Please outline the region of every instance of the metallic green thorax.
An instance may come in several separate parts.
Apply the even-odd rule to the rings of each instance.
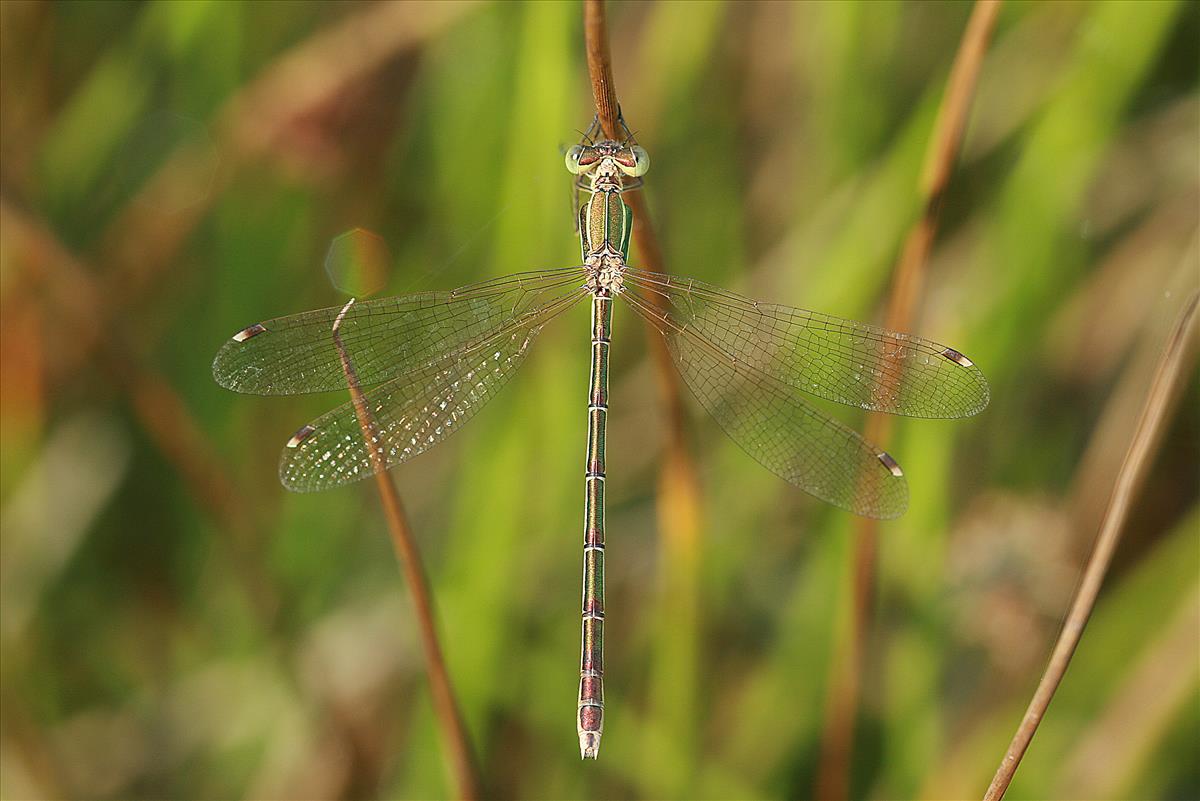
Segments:
[[[620,253],[623,261],[628,258],[629,241],[633,221],[631,209],[621,199],[619,190],[594,192],[579,210],[579,222],[582,256],[585,260],[591,255],[603,250],[606,246],[613,251]]]

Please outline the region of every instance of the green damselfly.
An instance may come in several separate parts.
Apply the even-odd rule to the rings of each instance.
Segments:
[[[587,196],[577,211],[583,264],[508,276],[455,289],[365,301],[268,320],[240,330],[217,353],[212,372],[220,385],[245,394],[284,395],[345,389],[346,376],[332,333],[336,324],[374,420],[372,435],[387,467],[397,465],[439,443],[463,425],[512,376],[545,323],[586,298],[591,298],[591,360],[586,451],[582,649],[576,724],[583,758],[597,757],[603,725],[604,517],[605,449],[613,301],[620,298],[662,335],[685,384],[733,440],[764,466],[799,489],[856,514],[878,518],[898,517],[907,506],[907,484],[895,459],[806,402],[805,395],[870,410],[922,418],[956,418],[976,414],[988,404],[989,388],[980,370],[959,351],[922,338],[806,310],[758,302],[693,279],[640,270],[627,264],[632,215],[621,194],[638,187],[650,161],[628,132],[625,141],[599,140],[596,124],[566,155],[566,166]],[[326,489],[370,476],[377,469],[351,401],[297,430],[283,450],[279,477],[286,488],[302,492]]]

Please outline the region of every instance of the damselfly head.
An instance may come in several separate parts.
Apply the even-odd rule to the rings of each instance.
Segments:
[[[647,152],[639,146],[620,143],[609,140],[605,140],[592,145],[575,145],[566,152],[565,161],[568,171],[576,175],[588,172],[606,160],[610,160],[620,172],[630,177],[639,177],[645,174],[649,167],[649,157]]]

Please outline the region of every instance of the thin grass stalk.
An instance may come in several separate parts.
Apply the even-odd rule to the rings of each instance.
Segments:
[[[663,460],[657,487],[657,510],[662,549],[660,586],[664,605],[669,606],[662,618],[670,621],[670,637],[664,637],[653,686],[656,703],[669,721],[666,728],[671,736],[682,740],[686,751],[698,725],[694,717],[698,688],[697,669],[699,646],[699,581],[701,516],[700,505],[701,492],[697,469],[686,438],[685,409],[680,384],[664,339],[647,323],[647,342],[654,361],[658,388],[668,426]],[[588,69],[596,113],[605,136],[618,141],[626,135],[619,123],[620,112],[613,77],[604,0],[584,0],[585,45]],[[624,198],[634,218],[632,235],[643,269],[666,274],[662,251],[642,190],[625,193]],[[666,300],[652,293],[651,301],[661,307]]]
[[[98,362],[117,390],[125,395],[139,425],[178,476],[183,489],[221,535],[216,542],[249,603],[250,610],[272,655],[276,658],[280,675],[294,688],[298,686],[295,660],[282,648],[270,648],[280,602],[263,560],[255,520],[248,502],[228,476],[228,470],[210,450],[203,433],[187,405],[167,379],[147,365],[124,344],[126,340],[116,322],[104,326],[106,299],[92,269],[66,248],[44,222],[19,209],[0,194],[0,225],[13,248],[21,273],[20,277],[54,309],[57,328],[68,332],[72,338],[89,337],[94,344]]]
[[[204,154],[185,143],[168,159],[102,237],[102,249],[123,291],[110,294],[49,232],[0,198],[0,211],[8,231],[12,222],[38,252],[31,257],[33,280],[46,286],[83,336],[74,338],[76,364],[95,348],[117,384],[125,390],[143,428],[177,470],[196,502],[216,520],[220,529],[231,534],[235,553],[231,559],[268,630],[279,604],[251,552],[255,525],[245,502],[207,447],[191,413],[170,384],[120,345],[112,330],[119,314],[118,301],[106,302],[106,298],[128,299],[130,284],[138,290],[165,264],[218,195],[232,172],[226,167],[209,193],[197,192],[207,201],[189,206],[189,214],[162,221],[162,209],[174,209],[176,204],[152,200],[175,197],[209,178],[197,168]],[[426,25],[409,25],[394,7],[354,15],[335,27],[321,31],[280,58],[256,80],[236,93],[219,112],[216,124],[220,137],[242,161],[266,149],[307,108],[319,106],[349,83],[379,68],[397,53],[422,41],[473,4],[460,2]],[[463,798],[479,798],[477,774],[471,761],[470,779],[458,781]],[[436,712],[441,720],[448,686],[441,687],[430,670]],[[455,754],[455,776],[462,774],[462,757]],[[365,43],[364,47],[346,48],[347,42]],[[406,571],[413,560],[402,558]],[[156,232],[146,241],[145,231]],[[352,50],[356,58],[344,58]]]
[[[610,139],[619,140],[623,137],[618,124],[620,112],[613,80],[605,4],[605,0],[584,0],[585,48],[590,81],[597,114],[604,134]]]
[[[999,0],[980,0],[973,8],[951,68],[933,132],[924,157],[920,186],[924,211],[906,236],[889,299],[884,325],[894,330],[911,329],[925,280],[928,259],[937,229],[940,209],[966,129],[971,103],[1001,4]],[[876,574],[879,520],[864,518],[857,521],[851,578],[852,590],[849,630],[840,649],[835,649],[830,672],[830,681],[816,787],[817,797],[828,799],[848,798],[854,726],[858,713],[866,642],[870,629]],[[884,448],[892,431],[892,416],[872,413],[866,421],[864,438]],[[903,365],[896,365],[895,374],[884,379],[898,386]]]
[[[450,763],[459,798],[471,801],[482,797],[479,773],[445,663],[434,619],[432,596],[420,556],[398,492],[390,476],[380,444],[380,433],[363,394],[355,369],[340,334],[340,325],[345,314],[355,301],[351,298],[336,320],[332,332],[355,411],[370,457],[393,548],[406,580],[420,633],[435,714]]]
[[[229,478],[227,469],[210,450],[201,429],[184,400],[162,375],[143,363],[139,356],[123,345],[124,338],[91,267],[70,252],[43,222],[33,218],[0,195],[0,228],[15,242],[24,280],[35,290],[41,291],[57,313],[57,327],[70,331],[73,338],[90,337],[99,361],[117,390],[124,393],[137,421],[179,477],[181,484],[198,508],[223,536],[216,541],[227,549],[224,558],[234,573],[269,647],[280,603],[262,557],[254,515],[247,499]],[[288,652],[289,642],[282,642],[283,648],[268,648],[278,660],[280,674],[296,688],[295,661]],[[327,712],[337,719],[339,711],[333,704]]]
[[[1159,361],[1134,433],[1117,477],[1094,546],[1041,680],[984,796],[984,801],[999,801],[1004,795],[1067,669],[1093,609],[1134,500],[1147,475],[1179,394],[1176,390],[1181,379],[1190,369],[1195,321],[1200,292],[1193,292],[1176,320]]]
[[[1106,319],[1105,326],[1088,326],[1097,330],[1074,347],[1067,357],[1077,363],[1096,356],[1104,348],[1112,350],[1104,357],[1105,367],[1090,366],[1088,380],[1095,380],[1101,369],[1110,369],[1123,354],[1129,353],[1118,382],[1109,393],[1076,466],[1063,502],[1075,537],[1081,538],[1098,530],[1109,492],[1118,472],[1144,393],[1158,355],[1158,342],[1173,319],[1175,308],[1159,302],[1147,321],[1144,306],[1137,307],[1142,319],[1140,342],[1132,343],[1139,327],[1132,313],[1124,324],[1112,322],[1112,305],[1124,299],[1149,297],[1161,291],[1164,301],[1169,297],[1183,297],[1195,281],[1200,257],[1200,229],[1195,222],[1196,209],[1200,207],[1200,185],[1180,202],[1181,222],[1191,228],[1187,243],[1181,243],[1183,255],[1170,273],[1154,272],[1144,263],[1148,249],[1164,246],[1173,236],[1152,222],[1145,224],[1113,249],[1127,252],[1127,256],[1114,266],[1128,275],[1139,273],[1138,280],[1148,279],[1139,285],[1116,286],[1109,295],[1089,299],[1089,307],[1078,319]],[[1091,289],[1083,289],[1071,301],[1078,309]],[[1098,267],[1093,276],[1115,268],[1112,263]],[[1081,552],[1086,543],[1079,542]]]
[[[1146,646],[1119,685],[1114,688],[1103,709],[1072,746],[1072,752],[1062,760],[1056,788],[1050,795],[1061,798],[1073,797],[1086,798],[1119,797],[1124,789],[1126,793],[1140,767],[1146,766],[1171,725],[1195,699],[1196,667],[1194,660],[1180,658],[1181,654],[1196,654],[1197,634],[1200,630],[1200,578],[1196,578],[1163,620],[1168,621]]]

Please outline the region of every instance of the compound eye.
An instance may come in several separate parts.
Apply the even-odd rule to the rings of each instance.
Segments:
[[[568,171],[576,175],[580,174],[586,170],[587,166],[581,165],[580,160],[584,152],[583,146],[579,145],[575,145],[568,150],[565,156],[565,164]]]
[[[648,154],[644,149],[635,145],[630,147],[626,153],[624,158],[618,160],[619,167],[623,173],[631,177],[641,177],[648,171],[650,164],[650,159]]]

